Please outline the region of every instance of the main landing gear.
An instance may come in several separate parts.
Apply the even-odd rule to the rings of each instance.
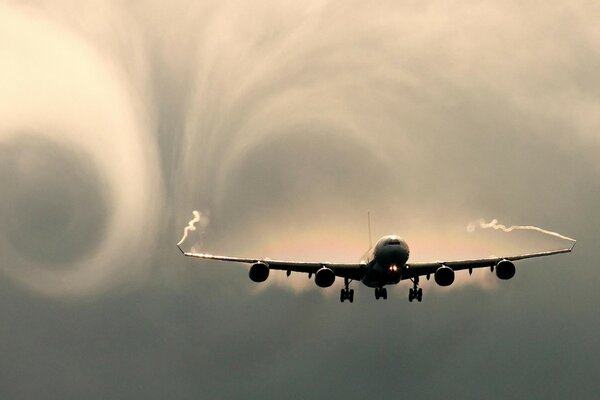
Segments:
[[[346,301],[344,300],[349,300],[350,303],[353,303],[354,293],[354,289],[349,289],[349,285],[350,281],[348,278],[344,278],[344,280],[345,288],[341,289],[340,300],[342,302]]]
[[[416,299],[419,302],[423,301],[422,300],[423,292],[422,288],[418,288],[419,278],[420,277],[416,277],[411,279],[413,283],[413,288],[409,289],[409,302],[411,302]]]
[[[375,297],[377,300],[381,298],[386,299],[387,299],[387,289],[383,287],[379,287],[381,288],[375,288]]]

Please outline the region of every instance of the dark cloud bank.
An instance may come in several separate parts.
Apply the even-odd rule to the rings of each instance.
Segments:
[[[600,390],[595,374],[599,367],[597,264],[599,178],[598,143],[598,40],[594,26],[600,11],[594,3],[484,5],[476,2],[383,2],[366,6],[359,2],[265,2],[261,4],[177,2],[169,7],[159,2],[81,4],[65,1],[0,5],[6,55],[0,55],[3,92],[0,96],[1,269],[0,292],[0,393],[2,398],[157,398],[354,398],[412,397],[439,398],[595,398]],[[364,209],[373,211],[376,235],[397,232],[432,258],[467,248],[471,239],[484,254],[542,243],[537,236],[516,244],[504,233],[464,234],[466,223],[480,217],[495,217],[505,224],[534,224],[578,238],[577,250],[572,255],[522,262],[514,280],[498,283],[486,272],[453,289],[426,287],[424,303],[408,304],[406,284],[390,290],[390,300],[376,302],[371,291],[358,286],[354,305],[338,303],[337,288],[319,291],[304,276],[281,279],[258,292],[243,268],[184,260],[174,246],[194,208],[209,214],[210,222],[200,245],[215,251],[262,256],[266,248],[296,256],[293,245],[316,233],[326,241],[351,243],[346,251],[332,253],[352,262],[366,247]],[[305,257],[323,257],[322,248]],[[189,245],[201,238],[193,233]]]

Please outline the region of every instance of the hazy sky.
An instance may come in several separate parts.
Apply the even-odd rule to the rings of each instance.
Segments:
[[[31,1],[0,2],[0,393],[1,398],[98,399],[267,399],[423,397],[480,399],[595,398],[600,391],[600,324],[597,255],[600,184],[600,51],[600,5],[594,1],[523,2],[445,1],[201,1]],[[376,301],[372,290],[355,283],[355,304],[339,303],[340,282],[323,291],[301,274],[274,273],[263,286],[249,281],[246,268],[185,259],[174,246],[195,209],[201,211],[207,224],[203,232],[193,232],[184,245],[200,250],[244,256],[356,262],[367,248],[366,209],[372,210],[374,237],[396,232],[409,242],[412,260],[425,260],[488,255],[562,247],[566,243],[534,233],[466,232],[470,220],[498,218],[504,224],[538,225],[579,239],[575,253],[519,263],[515,279],[502,283],[487,271],[458,274],[457,284],[445,289],[425,282],[423,303],[407,303],[408,283],[388,289],[388,301]]]

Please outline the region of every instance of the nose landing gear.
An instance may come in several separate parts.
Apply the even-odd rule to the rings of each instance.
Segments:
[[[422,288],[418,288],[419,279],[420,278],[416,277],[412,279],[413,284],[413,288],[409,289],[409,302],[411,302],[416,299],[419,302],[423,301],[422,300],[423,292]]]
[[[379,298],[387,299],[387,289],[383,287],[379,287],[381,288],[375,288],[375,297],[378,301]]]
[[[348,299],[350,303],[353,303],[354,293],[354,289],[349,289],[349,285],[350,281],[348,278],[344,278],[344,280],[345,288],[341,289],[340,297],[340,301],[343,302]]]

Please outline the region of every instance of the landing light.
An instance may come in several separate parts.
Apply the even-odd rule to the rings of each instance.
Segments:
[[[398,271],[398,267],[395,265],[391,265],[389,269],[390,269],[391,272],[396,272]]]

